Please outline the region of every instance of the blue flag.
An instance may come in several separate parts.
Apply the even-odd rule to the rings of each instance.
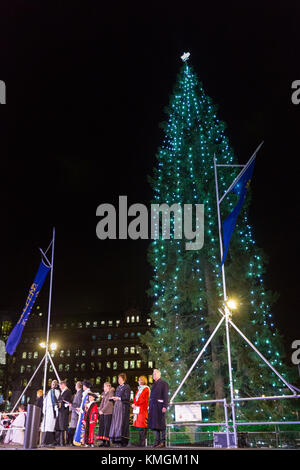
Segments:
[[[230,241],[235,227],[236,221],[241,209],[245,199],[248,187],[249,187],[254,167],[255,157],[252,162],[236,182],[231,191],[240,196],[239,200],[237,204],[233,210],[229,215],[224,221],[222,225],[223,231],[223,235],[224,251],[222,260],[221,264],[221,268],[225,261],[227,254]]]
[[[48,272],[51,268],[41,261],[38,272],[30,289],[26,302],[25,306],[18,322],[13,329],[10,334],[7,340],[6,345],[6,350],[8,354],[13,355],[21,339],[22,333],[25,326],[31,310],[34,303],[40,291]]]

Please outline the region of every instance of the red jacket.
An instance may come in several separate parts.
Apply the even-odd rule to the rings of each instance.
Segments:
[[[147,428],[148,409],[148,405],[150,393],[150,390],[148,386],[144,386],[144,387],[141,392],[139,388],[137,392],[136,393],[133,402],[133,404],[139,407],[139,414],[133,413],[133,425],[137,427],[143,428]]]

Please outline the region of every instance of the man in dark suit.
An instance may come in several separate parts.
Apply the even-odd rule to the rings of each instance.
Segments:
[[[72,394],[71,390],[67,386],[66,381],[61,381],[59,385],[60,386],[61,394],[58,400],[58,415],[55,426],[57,444],[63,447],[66,443],[66,436],[68,428],[69,422],[69,408],[72,402]]]
[[[168,383],[162,380],[160,371],[154,368],[153,374],[153,378],[154,382],[151,390],[149,406],[148,428],[155,431],[155,442],[153,447],[158,448],[166,446],[166,427],[165,414],[167,410],[168,404],[168,394],[169,388]]]

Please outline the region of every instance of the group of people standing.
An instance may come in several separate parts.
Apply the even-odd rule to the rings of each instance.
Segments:
[[[66,445],[67,440],[67,433],[69,429],[69,442],[76,446],[95,446],[95,439],[101,441],[100,446],[109,447],[112,443],[113,447],[126,447],[129,443],[130,405],[130,397],[131,391],[130,387],[126,382],[126,374],[121,372],[118,376],[118,384],[116,391],[108,381],[104,385],[104,389],[99,407],[96,402],[97,395],[91,391],[91,383],[85,381],[76,383],[76,392],[74,398],[65,381],[58,383],[54,379],[43,403],[43,420],[41,424],[42,438],[42,446]],[[133,445],[144,447],[146,443],[147,428],[155,431],[155,438],[154,447],[165,447],[166,437],[166,428],[165,415],[168,405],[168,384],[161,379],[160,371],[156,369],[153,372],[153,383],[151,393],[145,376],[140,376],[138,382],[138,389],[134,397],[132,405],[133,417],[133,424],[139,432],[139,441]],[[95,426],[98,421],[99,425],[97,436],[95,436]],[[71,418],[69,424],[69,414],[71,410]]]

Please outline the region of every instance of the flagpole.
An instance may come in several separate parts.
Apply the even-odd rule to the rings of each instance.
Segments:
[[[225,271],[224,262],[221,267],[222,272],[223,294],[225,306],[225,313],[226,311],[225,320],[226,340],[227,348],[228,366],[230,391],[232,416],[234,437],[234,447],[237,447],[237,434],[236,429],[235,410],[235,406],[233,388],[232,366],[231,359],[231,349],[230,345],[229,324],[229,318],[230,312],[226,304],[227,299],[226,284]],[[223,256],[223,249],[222,234],[221,225],[220,206],[218,184],[218,180],[216,158],[214,153],[214,170],[215,174],[216,194],[217,205],[218,227],[219,234],[220,252],[220,258],[222,262]]]
[[[219,199],[218,180],[217,171],[216,158],[214,154],[214,168],[215,178],[216,190],[217,208],[218,226],[219,238],[220,248],[220,252],[221,262],[223,258],[223,249],[222,234],[221,225],[220,206]],[[225,303],[227,299],[226,286],[225,271],[224,264],[223,262],[221,271],[222,271],[223,294],[223,295]]]
[[[46,345],[45,364],[44,373],[44,377],[43,392],[45,398],[46,389],[47,369],[48,362],[49,348],[49,342],[50,320],[51,309],[52,293],[53,274],[54,254],[55,232],[55,227],[53,227],[52,251],[51,260],[51,266],[50,281],[49,294],[48,313],[47,328]]]
[[[264,141],[262,141],[257,148],[253,154],[250,158],[248,162],[244,165],[241,165],[244,167],[241,171],[233,181],[232,183],[220,199],[218,203],[221,204],[221,203],[226,196],[231,190],[235,185],[237,181],[244,173],[250,165],[256,156],[257,153],[261,147],[263,145]],[[216,165],[219,166],[242,166],[240,165]]]

